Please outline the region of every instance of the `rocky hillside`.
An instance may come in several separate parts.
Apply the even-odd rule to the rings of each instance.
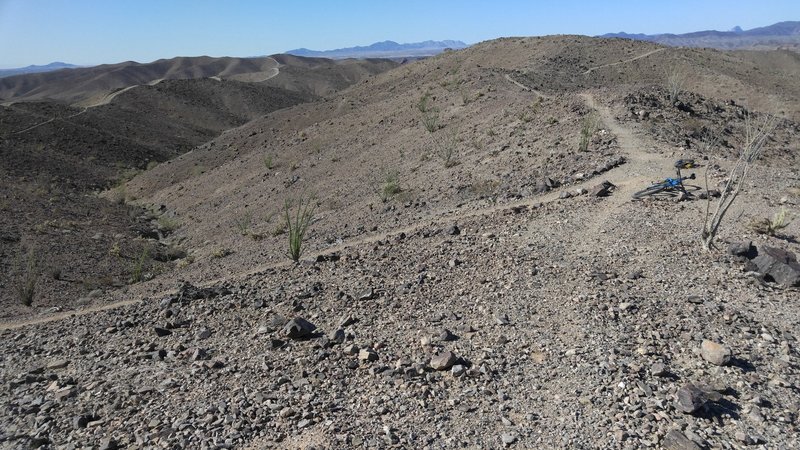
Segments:
[[[59,273],[58,277],[42,276],[38,281],[36,303],[41,307],[62,307],[76,301],[85,302],[89,293],[122,287],[134,279],[149,278],[169,267],[164,264],[186,254],[149,239],[163,237],[173,225],[174,220],[155,209],[147,213],[140,207],[113,204],[129,198],[123,183],[139,172],[182,154],[230,129],[274,111],[319,98],[313,92],[329,93],[396,64],[382,61],[345,63],[328,60],[310,60],[294,57],[282,67],[298,67],[271,84],[223,79],[164,80],[152,85],[137,86],[105,94],[105,100],[92,107],[67,106],[56,102],[19,102],[9,106],[0,106],[0,168],[0,196],[5,213],[0,218],[6,244],[0,254],[0,303],[4,304],[3,316],[13,316],[27,310],[18,304],[15,281],[24,268],[29,250],[35,252],[41,272]],[[152,270],[142,271],[140,261],[145,253]],[[106,200],[98,197],[99,191],[107,191]]]
[[[790,449],[798,444],[797,290],[800,268],[790,255],[799,251],[797,221],[773,233],[760,234],[748,224],[785,208],[795,210],[800,199],[800,171],[790,154],[797,148],[797,88],[789,80],[798,67],[782,53],[753,54],[669,49],[645,43],[566,36],[493,41],[392,69],[318,101],[272,112],[134,178],[125,186],[140,207],[155,206],[178,224],[165,243],[186,251],[189,264],[121,291],[104,291],[84,307],[54,315],[22,318],[4,325],[0,374],[10,393],[0,438],[11,446],[55,446],[229,448],[458,448],[737,448],[749,445]],[[725,223],[713,252],[703,253],[698,242],[703,213],[702,184],[687,181],[690,197],[631,201],[631,194],[673,173],[675,158],[696,158],[713,189],[729,176],[743,135],[742,117],[761,118],[773,110],[754,107],[766,95],[785,112]],[[285,203],[313,194],[316,207],[299,264],[286,258],[287,236],[281,217]],[[694,70],[674,102],[666,100],[665,75],[672,68]],[[696,146],[685,116],[731,145]]]

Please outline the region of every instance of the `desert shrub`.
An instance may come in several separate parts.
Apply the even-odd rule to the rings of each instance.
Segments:
[[[686,75],[680,69],[673,69],[666,74],[665,81],[665,87],[667,90],[669,96],[670,104],[674,104],[677,100],[679,95],[683,91],[686,80]]]
[[[165,232],[171,232],[175,230],[180,226],[180,222],[176,218],[163,215],[158,218],[157,222],[159,229]]]
[[[273,157],[270,155],[266,155],[264,158],[264,163],[265,167],[269,170],[271,170],[274,168],[274,164]]]
[[[428,109],[422,116],[421,120],[425,128],[429,133],[433,133],[441,127],[439,123],[439,114],[438,110],[434,109]]]
[[[211,258],[214,259],[220,259],[230,255],[233,253],[230,249],[226,248],[216,248],[211,254]]]
[[[235,225],[240,235],[244,236],[248,236],[251,232],[252,218],[252,211],[247,211],[240,217],[235,219]]]
[[[771,219],[767,218],[761,218],[753,220],[749,226],[752,231],[761,234],[766,234],[772,236],[776,236],[777,232],[787,227],[793,220],[789,212],[785,207],[781,207],[779,211],[775,213]]]
[[[705,174],[707,200],[703,228],[701,234],[701,242],[704,250],[709,251],[713,248],[714,241],[724,218],[730,207],[735,201],[744,185],[752,165],[759,157],[768,138],[778,125],[778,118],[773,115],[765,115],[762,119],[755,121],[748,112],[745,116],[745,139],[737,161],[729,173],[728,179],[718,199],[713,213],[711,213],[711,195],[709,195],[707,169]]]
[[[458,149],[458,143],[457,134],[454,133],[440,139],[434,140],[434,144],[436,153],[442,160],[446,168],[450,168],[459,164],[460,162],[458,158],[459,154]]]
[[[30,247],[23,263],[21,256],[17,261],[17,293],[19,301],[26,306],[31,306],[34,298],[39,275],[38,258],[34,249]]]
[[[583,121],[580,133],[579,151],[583,152],[587,151],[592,137],[597,130],[598,126],[598,117],[593,113],[586,116]]]
[[[386,202],[391,199],[402,191],[402,190],[399,184],[399,173],[395,170],[388,170],[386,173],[385,178],[381,186],[380,191],[380,196],[382,201]]]
[[[303,195],[295,201],[287,199],[284,205],[285,226],[288,233],[288,256],[295,262],[299,261],[303,248],[303,242],[307,231],[310,226],[314,216],[315,208],[315,200],[313,196],[306,197]]]
[[[150,253],[148,247],[144,247],[140,255],[134,262],[131,268],[131,283],[137,283],[143,281],[145,276],[145,271],[149,262],[150,257]]]
[[[424,114],[424,113],[428,112],[430,96],[430,93],[425,93],[420,99],[417,104],[417,108],[420,112]]]

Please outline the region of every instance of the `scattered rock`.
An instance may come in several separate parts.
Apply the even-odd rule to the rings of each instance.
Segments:
[[[310,337],[316,329],[316,326],[301,317],[297,317],[287,322],[283,329],[285,336],[291,339],[302,339]]]
[[[785,287],[796,287],[800,286],[800,266],[794,253],[777,248],[766,246],[758,248],[758,256],[751,260],[757,268],[757,270],[763,277],[765,281],[777,283]]]
[[[199,340],[203,340],[209,338],[212,334],[211,330],[207,328],[203,328],[196,334],[196,338]]]
[[[54,360],[47,364],[46,368],[49,370],[53,370],[62,369],[68,366],[70,362],[69,360],[64,359],[62,360]]]
[[[358,295],[358,299],[361,300],[372,300],[378,297],[374,289],[374,288],[371,287],[364,290]]]
[[[689,439],[679,430],[672,430],[666,435],[662,441],[663,447],[667,450],[701,450],[701,448],[694,442]]]
[[[730,364],[732,356],[732,352],[731,349],[718,343],[704,339],[701,344],[701,356],[707,361],[715,365],[722,366]]]
[[[662,363],[660,362],[656,362],[658,363],[655,363],[651,366],[650,371],[651,375],[657,377],[663,377],[669,374],[668,373],[666,366]]]
[[[733,256],[746,258],[751,259],[755,258],[758,254],[756,248],[750,240],[746,242],[736,242],[729,244],[728,249],[728,253]]]
[[[335,345],[342,344],[345,340],[345,332],[343,328],[338,328],[331,332],[328,337],[330,345]]]
[[[461,231],[458,225],[453,224],[455,225],[450,226],[446,231],[447,235],[453,236],[460,235]]]
[[[604,197],[609,195],[617,187],[609,181],[603,181],[602,183],[595,186],[589,190],[589,195],[595,197]]]
[[[159,327],[155,327],[153,328],[155,333],[158,337],[164,337],[172,334],[172,331],[168,329]]]
[[[690,383],[683,386],[678,390],[677,395],[676,407],[681,411],[688,414],[693,414],[702,408],[708,401],[707,397],[704,391],[703,391],[693,384]]]
[[[358,359],[362,361],[371,362],[378,361],[379,357],[376,351],[371,348],[364,348],[359,351],[358,355]]]
[[[448,351],[444,351],[436,355],[431,358],[430,365],[434,370],[447,370],[451,368],[457,361],[457,357],[452,352]]]
[[[513,444],[517,441],[517,437],[516,434],[512,433],[503,433],[501,436],[501,440],[503,444],[503,445],[508,446]]]

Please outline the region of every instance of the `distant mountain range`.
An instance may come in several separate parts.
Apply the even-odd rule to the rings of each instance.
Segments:
[[[290,50],[286,52],[288,54],[307,57],[319,57],[335,59],[352,58],[399,58],[432,56],[440,53],[447,49],[462,49],[469,46],[461,41],[450,40],[438,41],[429,40],[424,42],[400,44],[389,40],[365,46],[360,46],[321,51],[310,50],[305,48]]]
[[[69,68],[77,68],[81,66],[59,62],[53,62],[46,65],[32,65],[22,68],[0,69],[0,78],[16,75],[34,73],[40,73]]]
[[[725,50],[740,49],[776,49],[783,48],[787,49],[800,50],[800,21],[784,21],[769,26],[745,30],[737,26],[730,31],[718,31],[712,30],[695,32],[683,34],[658,34],[654,35],[640,34],[631,34],[623,32],[605,34],[599,37],[612,38],[623,38],[655,42],[663,45],[691,47],[707,47]]]

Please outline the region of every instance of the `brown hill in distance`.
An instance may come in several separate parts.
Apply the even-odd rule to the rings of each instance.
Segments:
[[[8,240],[0,257],[0,266],[8,268],[0,273],[0,285],[8,284],[15,273],[14,263],[29,248],[36,248],[41,259],[46,251],[48,264],[64,268],[63,279],[42,278],[37,296],[41,301],[49,297],[58,305],[57,293],[80,299],[93,290],[125,285],[137,259],[150,244],[141,239],[142,233],[152,238],[160,226],[150,220],[141,208],[118,205],[98,197],[97,191],[112,188],[114,202],[122,202],[126,196],[122,183],[137,172],[169,160],[215,137],[223,132],[274,111],[319,98],[313,92],[330,93],[397,64],[385,61],[335,61],[319,59],[308,61],[294,57],[286,63],[303,66],[269,84],[250,78],[252,72],[243,77],[163,80],[154,84],[137,85],[94,96],[104,99],[90,107],[71,106],[51,101],[26,101],[0,107],[0,195],[3,212],[0,223]],[[1,289],[0,298],[6,315],[16,312],[13,289]],[[162,252],[161,244],[153,244],[152,255]],[[61,232],[73,233],[69,239],[61,239]],[[203,167],[195,167],[195,174],[203,171]],[[99,74],[100,80],[113,75]]]
[[[217,77],[224,78],[248,75],[265,78],[276,73],[277,63],[273,58],[216,58],[205,56],[201,57],[181,57],[159,60],[149,63],[126,62],[42,73],[13,76],[0,79],[0,99],[6,102],[13,101],[54,100],[72,104],[84,102],[100,101],[105,94],[131,86],[151,84],[163,79],[191,79]]]

